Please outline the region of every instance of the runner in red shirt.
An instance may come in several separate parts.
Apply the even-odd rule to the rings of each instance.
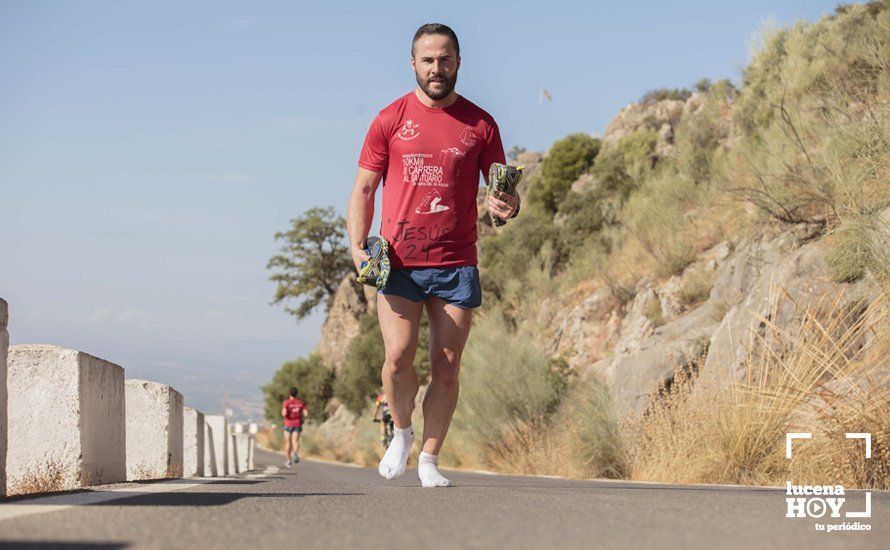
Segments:
[[[299,462],[300,439],[302,430],[302,426],[304,419],[308,417],[308,410],[304,402],[297,397],[299,390],[295,387],[290,387],[289,392],[291,397],[283,401],[281,413],[284,420],[284,428],[286,461],[285,466],[290,468],[292,464],[292,454],[293,452],[293,463]]]
[[[390,244],[391,271],[386,286],[378,291],[377,311],[386,351],[382,373],[383,383],[396,428],[394,438],[377,470],[389,480],[403,474],[414,439],[410,420],[420,382],[412,366],[418,343],[418,329],[424,307],[429,321],[431,378],[423,400],[424,434],[417,472],[424,487],[452,485],[437,469],[437,458],[457,403],[460,357],[470,329],[472,309],[481,305],[482,297],[476,258],[476,203],[480,174],[486,174],[492,162],[506,162],[497,124],[489,114],[454,91],[461,59],[458,40],[453,30],[442,24],[427,24],[417,29],[412,44],[412,63],[418,86],[383,109],[371,123],[360,155],[358,173],[350,199],[347,219],[351,253],[357,269],[369,258],[365,246],[374,212],[374,194],[383,180],[381,234]],[[519,206],[516,197],[488,198],[488,211],[502,219],[509,219]]]

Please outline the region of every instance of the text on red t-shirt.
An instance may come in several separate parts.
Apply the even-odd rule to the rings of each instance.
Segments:
[[[493,118],[486,112],[461,96],[449,107],[436,109],[425,106],[413,91],[401,97],[381,111],[373,121],[366,136],[358,164],[362,168],[383,173],[382,212],[380,234],[390,242],[390,261],[394,269],[421,267],[451,267],[477,264],[476,242],[477,238],[477,196],[480,172],[486,175],[491,162],[506,162],[498,128]]]

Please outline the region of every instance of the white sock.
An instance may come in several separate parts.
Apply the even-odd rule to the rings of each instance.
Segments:
[[[414,442],[414,434],[411,425],[405,428],[394,428],[394,436],[381,461],[378,468],[380,475],[387,479],[393,479],[398,477],[404,473],[407,461]]]
[[[448,487],[452,485],[452,482],[446,478],[439,472],[438,465],[438,455],[433,455],[421,452],[419,456],[418,465],[418,476],[423,487]]]

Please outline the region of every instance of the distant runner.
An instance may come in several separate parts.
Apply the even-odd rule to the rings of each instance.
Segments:
[[[283,401],[281,413],[284,420],[285,452],[286,458],[285,466],[289,468],[292,466],[292,452],[293,454],[293,463],[299,462],[300,439],[302,430],[302,426],[304,419],[308,417],[308,410],[304,402],[297,397],[299,390],[295,387],[290,387],[289,392],[291,397]]]
[[[388,449],[394,434],[394,427],[389,405],[384,394],[380,393],[375,402],[375,407],[372,415],[373,421],[382,423],[382,433],[381,440]],[[378,413],[382,415],[378,420]]]
[[[472,310],[482,304],[482,290],[477,267],[477,196],[481,174],[488,174],[494,164],[506,163],[498,126],[491,115],[454,91],[461,60],[459,42],[452,28],[439,24],[422,25],[412,39],[411,62],[418,86],[394,101],[373,118],[358,160],[358,171],[350,198],[347,218],[351,254],[361,282],[378,281],[377,312],[385,347],[385,360],[382,370],[383,385],[395,424],[395,435],[378,467],[380,475],[391,480],[403,474],[414,440],[411,418],[420,382],[413,365],[421,316],[425,307],[429,324],[430,381],[423,400],[424,428],[422,447],[418,463],[418,476],[423,487],[444,487],[452,485],[438,470],[438,456],[457,404],[460,358],[471,327]],[[489,195],[486,204],[491,216],[505,222],[518,212],[519,196],[501,193]],[[368,236],[375,210],[375,192],[383,180],[380,238],[390,244],[388,251]],[[377,268],[379,252],[386,251],[388,263]],[[497,177],[506,171],[492,170]],[[510,189],[499,184],[493,188]]]

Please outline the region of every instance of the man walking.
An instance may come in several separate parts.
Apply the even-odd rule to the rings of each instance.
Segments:
[[[506,161],[497,125],[490,115],[454,91],[461,59],[458,40],[453,30],[442,24],[421,25],[413,37],[411,54],[417,87],[379,112],[368,130],[360,156],[358,173],[350,199],[347,219],[351,254],[357,269],[369,258],[364,248],[374,213],[374,194],[382,178],[383,184],[381,234],[390,244],[389,258],[392,270],[386,286],[377,293],[377,313],[386,349],[382,373],[383,384],[395,425],[395,435],[377,470],[389,480],[402,475],[415,437],[410,423],[419,381],[413,366],[422,311],[425,307],[430,327],[430,382],[423,400],[424,432],[417,473],[424,488],[452,485],[438,470],[437,460],[457,402],[460,358],[469,333],[473,308],[481,305],[482,295],[477,266],[477,198],[480,171],[486,174],[491,163]],[[494,215],[506,220],[515,212],[519,201],[513,197],[489,198],[488,209]]]
[[[284,425],[285,449],[286,459],[285,466],[290,468],[292,464],[292,455],[294,462],[299,462],[300,439],[302,430],[302,424],[304,420],[308,415],[308,411],[304,402],[297,397],[299,391],[295,386],[289,389],[290,398],[283,401],[281,413],[284,420]]]

